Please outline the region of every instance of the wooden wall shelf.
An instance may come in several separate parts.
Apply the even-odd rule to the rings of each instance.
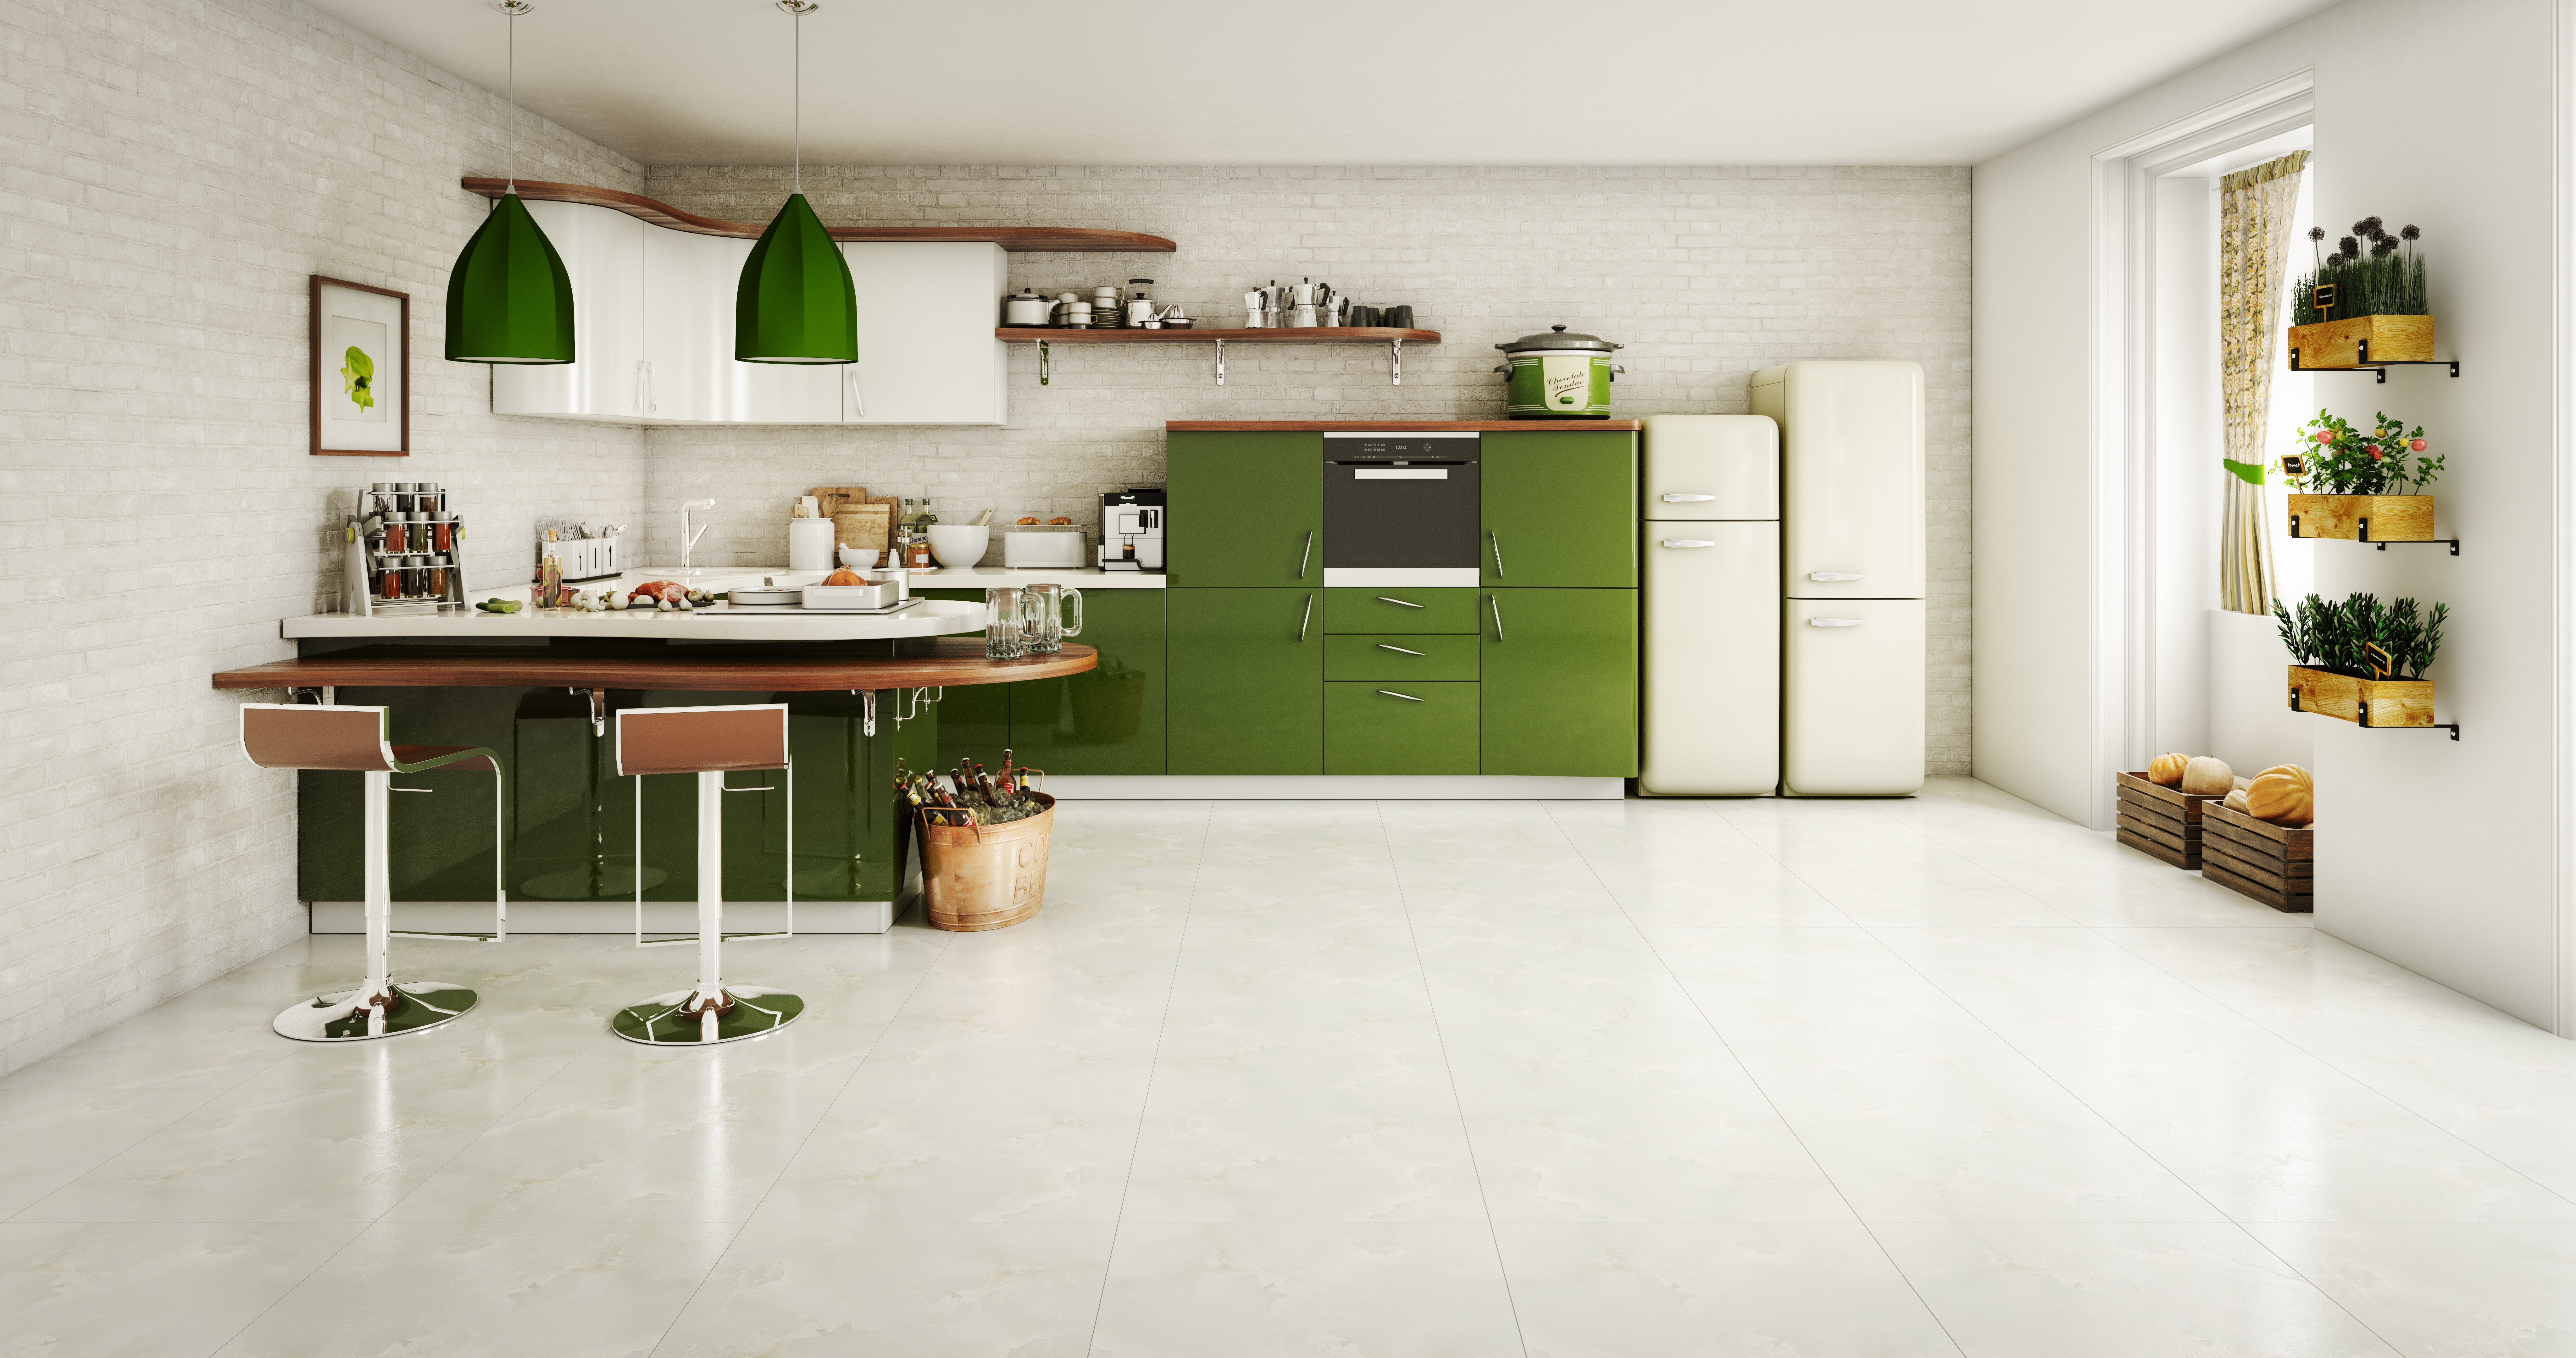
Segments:
[[[826,227],[833,239],[844,242],[940,242],[993,243],[1010,252],[1173,252],[1178,247],[1170,239],[1136,232],[1062,227]],[[641,195],[592,186],[528,180],[515,181],[518,193],[525,200],[571,202],[614,209],[658,226],[699,234],[756,239],[767,229],[765,223],[740,223],[698,216]],[[467,176],[459,181],[466,190],[497,201],[508,190],[508,180]]]
[[[1044,327],[1004,327],[996,327],[995,337],[1005,342],[1037,344],[1039,351],[1039,384],[1051,385],[1050,349],[1057,344],[1213,344],[1215,386],[1225,386],[1227,342],[1302,344],[1353,343],[1386,343],[1390,349],[1391,384],[1401,386],[1403,345],[1408,342],[1438,344],[1442,337],[1438,331],[1390,327],[1299,327],[1207,329],[1150,329],[1121,327],[1100,330]]]

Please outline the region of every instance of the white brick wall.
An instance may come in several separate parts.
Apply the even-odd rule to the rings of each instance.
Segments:
[[[1369,304],[1407,304],[1445,343],[1408,350],[1403,387],[1389,386],[1384,348],[1229,345],[1227,386],[1213,387],[1210,348],[1057,347],[1052,386],[1038,387],[1033,348],[1013,346],[1008,429],[661,428],[646,434],[654,559],[668,559],[678,500],[713,497],[722,503],[698,560],[742,564],[783,562],[785,504],[812,484],[865,484],[878,493],[936,495],[944,519],[978,512],[1065,514],[1095,525],[1099,491],[1162,481],[1161,423],[1168,418],[1499,418],[1503,406],[1493,344],[1561,322],[1624,343],[1618,413],[1744,413],[1750,373],[1793,358],[1906,358],[1927,372],[1930,495],[1927,756],[1934,773],[1968,772],[1969,174],[1953,167],[860,167],[805,169],[804,188],[828,224],[1063,225],[1153,232],[1178,242],[1176,255],[1013,254],[1012,283],[1051,293],[1152,276],[1158,300],[1183,304],[1205,324],[1238,325],[1245,288],[1312,275]],[[784,167],[649,168],[644,192],[692,212],[766,222],[788,192]]]
[[[455,186],[459,175],[502,172],[501,98],[285,0],[10,0],[0,14],[0,408],[0,615],[10,642],[0,707],[0,1070],[10,1069],[260,954],[307,928],[294,888],[292,775],[247,767],[235,744],[235,705],[277,694],[215,694],[211,671],[291,655],[275,624],[328,596],[324,537],[351,485],[384,478],[446,481],[471,519],[470,577],[483,584],[523,579],[530,527],[539,514],[633,518],[641,508],[641,436],[628,430],[491,417],[486,370],[440,359],[445,272],[485,205]],[[306,450],[306,279],[317,272],[411,292],[416,456],[409,459],[312,458]],[[518,167],[527,176],[640,188],[639,166],[523,113]]]

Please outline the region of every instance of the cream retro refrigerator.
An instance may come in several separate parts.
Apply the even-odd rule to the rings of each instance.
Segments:
[[[1778,422],[1781,436],[1781,792],[1785,795],[1907,795],[1924,782],[1925,498],[1922,373],[1915,363],[1888,361],[1808,361],[1762,370],[1750,382],[1750,408]]]
[[[1776,789],[1779,770],[1780,465],[1778,427],[1764,416],[1657,415],[1644,418],[1641,521],[1644,558],[1644,638],[1640,791],[1647,795],[1763,795]]]

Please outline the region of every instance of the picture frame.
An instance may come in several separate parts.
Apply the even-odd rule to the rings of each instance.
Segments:
[[[310,455],[319,456],[407,457],[411,452],[409,293],[313,274],[309,278],[308,353]]]

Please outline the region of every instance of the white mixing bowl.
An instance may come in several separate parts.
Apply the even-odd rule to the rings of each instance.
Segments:
[[[989,546],[991,530],[990,525],[934,525],[927,529],[932,553],[942,567],[966,567],[976,565]]]

